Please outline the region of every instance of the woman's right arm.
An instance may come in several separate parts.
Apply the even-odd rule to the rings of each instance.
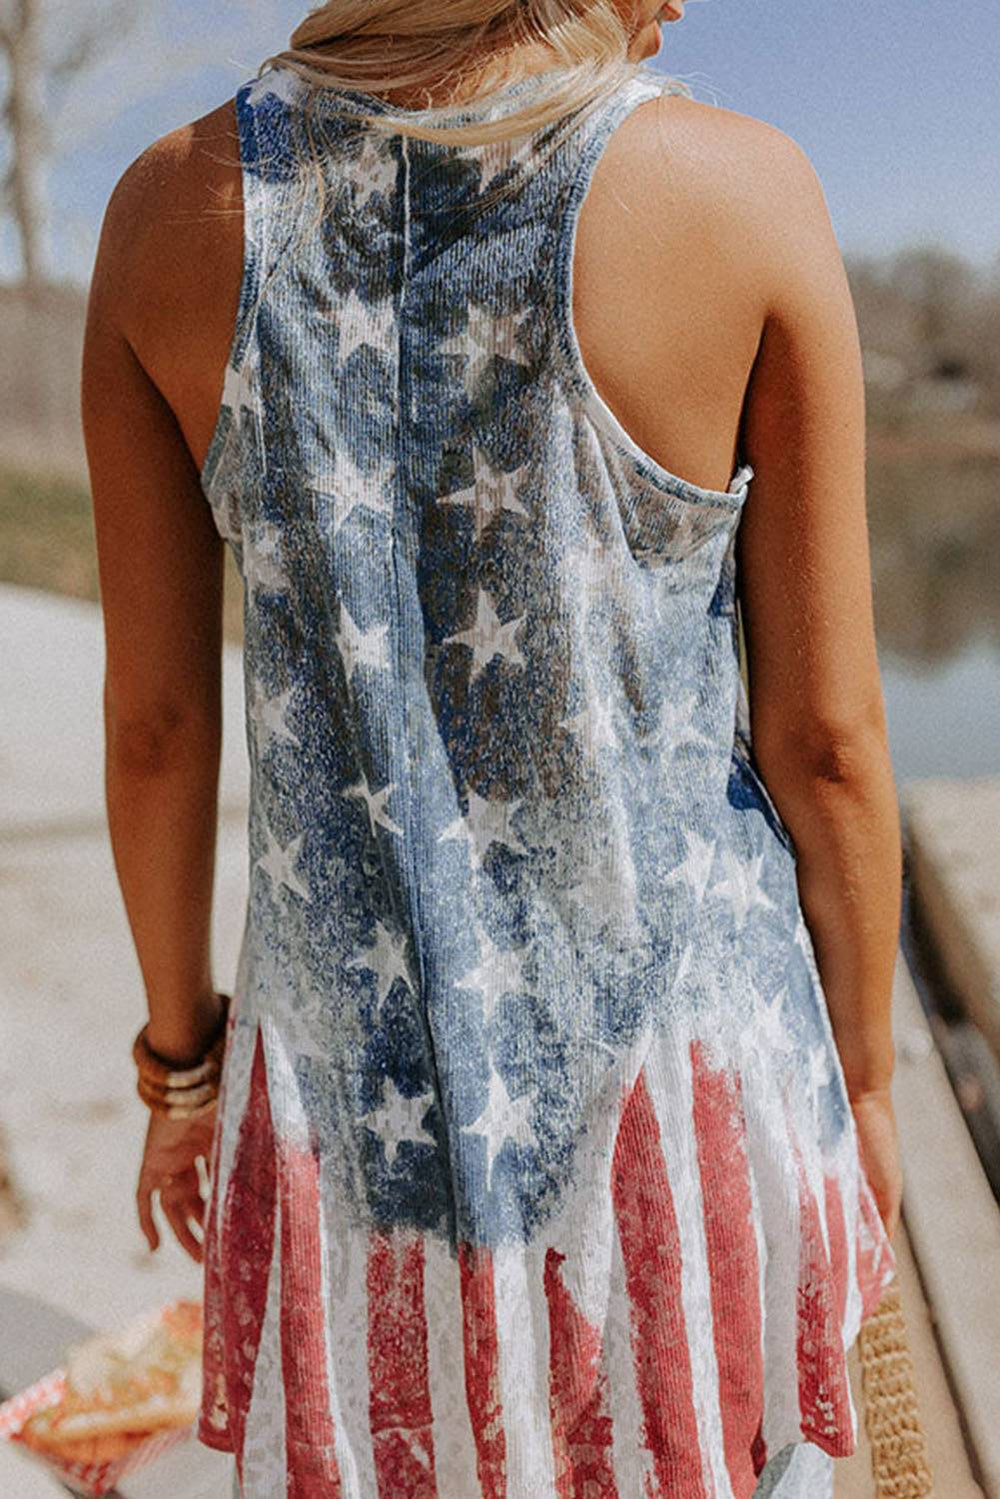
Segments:
[[[744,407],[741,451],[756,473],[738,535],[739,596],[746,643],[753,755],[796,847],[799,890],[860,1135],[863,1162],[890,1232],[898,1218],[900,1185],[890,1090],[894,1061],[890,1012],[901,912],[902,858],[899,815],[876,652],[866,508],[864,381],[854,306],[821,186],[807,157],[787,135],[765,132],[761,222],[754,227],[768,293],[765,324]]]

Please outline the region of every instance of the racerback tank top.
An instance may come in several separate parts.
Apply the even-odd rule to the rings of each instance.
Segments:
[[[523,173],[548,133],[468,148],[383,134],[318,98],[313,126],[326,194],[321,217],[300,189],[308,86],[274,65],[235,94],[244,190],[245,258],[238,319],[202,488],[244,580],[246,732],[251,764],[248,906],[234,990],[206,1219],[203,1442],[235,1454],[245,1495],[366,1499],[749,1498],[769,1453],[803,1439],[842,1455],[856,1439],[844,1354],[893,1273],[893,1256],[866,1180],[812,945],[797,895],[795,847],[753,762],[737,649],[734,541],[753,475],[745,463],[722,492],[671,474],[637,446],[601,398],[584,368],[571,317],[574,228],[597,161],[620,120],[670,85],[655,73],[637,74],[574,125],[535,173]]]

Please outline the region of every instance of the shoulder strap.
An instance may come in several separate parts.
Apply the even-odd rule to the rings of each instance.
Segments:
[[[579,132],[573,134],[573,158],[566,173],[554,222],[550,254],[553,282],[553,311],[562,363],[572,388],[577,395],[588,401],[593,398],[590,378],[582,362],[572,322],[572,268],[578,222],[583,202],[601,157],[617,127],[639,105],[661,95],[681,91],[674,80],[649,70],[632,77],[584,121]]]
[[[238,142],[242,167],[244,212],[245,296],[241,298],[241,315],[246,302],[249,332],[253,313],[298,226],[304,146],[301,113],[302,80],[291,69],[273,67],[239,87],[235,96]]]
[[[266,470],[257,328],[259,311],[275,274],[300,225],[305,196],[301,190],[302,126],[299,104],[302,82],[290,69],[270,67],[259,76],[243,83],[234,94],[236,136],[242,183],[243,265],[236,318],[230,347],[221,409],[202,474],[203,489],[212,497],[222,474],[239,461],[245,412],[252,416],[260,465]],[[234,526],[226,522],[223,534],[234,534]]]

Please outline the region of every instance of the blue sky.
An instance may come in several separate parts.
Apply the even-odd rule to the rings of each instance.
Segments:
[[[656,65],[689,81],[698,97],[768,121],[791,135],[810,156],[824,187],[835,228],[845,253],[883,253],[904,244],[937,243],[981,265],[1000,264],[1000,114],[996,106],[1000,39],[1000,9],[995,0],[965,0],[959,5],[870,0],[864,6],[789,0],[701,0],[689,5],[684,21],[667,26]],[[57,270],[83,281],[90,273],[103,206],[120,172],[151,139],[221,103],[266,54],[282,47],[304,7],[289,0],[217,0],[210,13],[202,0],[177,0],[169,9],[170,33],[183,38],[186,23],[205,64],[179,78],[159,77],[142,100],[124,109],[102,133],[66,156],[54,176]],[[96,96],[128,87],[122,69],[108,70],[91,84]],[[0,243],[0,273],[11,268]]]

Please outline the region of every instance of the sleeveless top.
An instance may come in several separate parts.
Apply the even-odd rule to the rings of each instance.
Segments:
[[[865,1176],[823,990],[797,892],[795,847],[754,765],[738,657],[734,542],[753,472],[742,464],[724,492],[689,483],[651,459],[619,424],[586,373],[571,320],[572,248],[582,197],[616,124],[671,83],[639,72],[551,143],[551,125],[508,142],[467,148],[385,135],[320,98],[307,134],[306,83],[274,64],[235,94],[244,190],[245,268],[223,399],[201,484],[244,582],[246,729],[251,765],[248,896],[212,1156],[204,1261],[205,1339],[201,1441],[234,1454],[248,1499],[562,1499],[747,1499],[770,1452],[806,1439],[834,1456],[852,1451],[857,1433],[844,1356],[893,1273],[893,1256]],[[321,152],[323,215],[309,191],[309,134]]]

